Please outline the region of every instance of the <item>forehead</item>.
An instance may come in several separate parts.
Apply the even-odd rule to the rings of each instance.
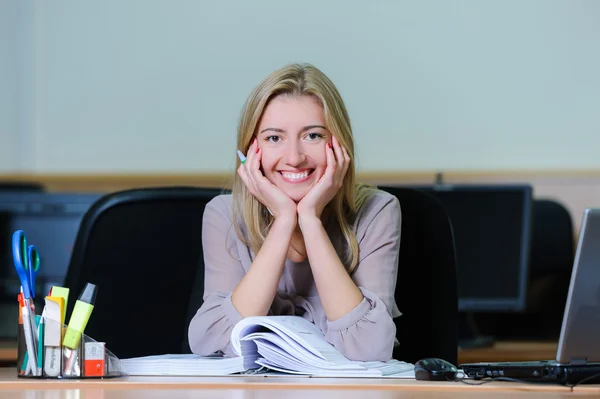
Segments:
[[[307,95],[292,97],[281,95],[271,99],[263,113],[260,123],[260,128],[274,127],[279,128],[298,126],[302,127],[307,125],[318,124],[325,125],[324,111],[322,106],[316,98]]]

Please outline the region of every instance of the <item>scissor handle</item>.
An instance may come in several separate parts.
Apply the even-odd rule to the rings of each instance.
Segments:
[[[23,230],[18,230],[13,233],[12,245],[13,255],[16,261],[25,267],[27,267],[28,246],[27,239],[25,234]]]
[[[22,230],[18,230],[13,233],[12,242],[13,258],[15,267],[20,278],[24,296],[27,300],[31,297],[29,268],[27,240],[25,234]]]
[[[31,297],[35,298],[35,283],[36,277],[38,273],[40,265],[40,259],[39,252],[36,246],[32,245],[28,246],[27,256],[28,266],[28,271],[27,269],[29,280]]]

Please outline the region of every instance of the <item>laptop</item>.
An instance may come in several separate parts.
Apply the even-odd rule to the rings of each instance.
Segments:
[[[572,385],[586,379],[584,382],[600,383],[600,218],[600,208],[596,209],[585,209],[579,236],[556,356],[554,360],[515,362],[466,363],[459,365],[466,375],[475,379],[505,377],[529,381],[546,381]]]

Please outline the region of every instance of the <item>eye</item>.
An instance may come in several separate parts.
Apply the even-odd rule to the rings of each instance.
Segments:
[[[306,137],[311,141],[317,140],[320,139],[324,137],[323,134],[317,133],[309,133]]]
[[[276,143],[280,141],[280,137],[275,135],[270,135],[272,136],[268,136],[264,139],[268,142],[272,143]]]

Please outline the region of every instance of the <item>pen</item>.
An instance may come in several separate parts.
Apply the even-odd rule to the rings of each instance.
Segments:
[[[27,368],[31,368],[32,374],[36,376],[38,375],[37,367],[36,350],[34,342],[33,328],[36,326],[31,324],[31,318],[30,309],[29,305],[24,298],[20,305],[22,310],[24,334],[27,350],[28,359],[27,360]]]
[[[44,327],[44,315],[35,317],[39,319],[38,330],[38,343],[37,350],[38,348],[37,358],[37,362],[38,372],[41,372],[42,368],[43,355]]]
[[[237,150],[237,154],[240,160],[242,165],[245,164],[246,160],[246,158],[243,153],[239,150]]]

